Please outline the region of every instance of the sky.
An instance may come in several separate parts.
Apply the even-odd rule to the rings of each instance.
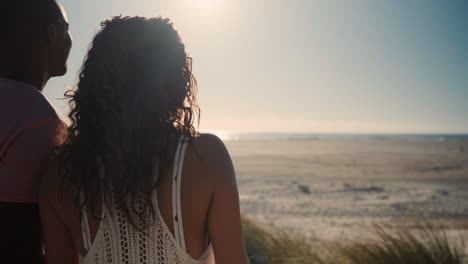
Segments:
[[[63,77],[51,79],[43,92],[64,117],[68,114],[67,102],[61,99],[65,91],[77,84],[77,75],[94,34],[99,30],[101,21],[117,15],[162,16],[172,20],[193,60],[193,70],[198,83],[198,102],[201,109],[200,129],[237,132],[322,133],[468,133],[468,15],[468,1],[458,0],[449,1],[403,0],[379,1],[250,0],[61,0],[70,21],[70,30],[74,40],[68,64],[68,73]]]

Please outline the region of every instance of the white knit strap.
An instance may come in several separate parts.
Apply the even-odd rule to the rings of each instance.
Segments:
[[[92,243],[90,228],[87,211],[87,207],[85,206],[84,205],[82,211],[81,228],[83,239],[84,249],[88,252],[91,247]],[[103,219],[105,214],[104,197],[104,187],[103,183],[104,171],[104,167],[101,165],[99,169],[99,175],[101,184],[102,204],[101,216],[101,220]],[[80,199],[82,205],[84,201],[84,196],[83,189],[81,189],[80,192]]]
[[[156,185],[159,177],[159,171],[160,161],[159,157],[156,157],[154,161],[153,162],[154,166],[153,164],[153,185]]]
[[[184,157],[188,142],[185,142],[185,137],[186,136],[182,135],[178,142],[176,153],[174,160],[173,176],[172,187],[172,210],[173,218],[174,234],[176,242],[178,243],[183,250],[186,250],[184,235],[181,203],[181,187],[182,173],[183,163]]]
[[[179,140],[177,146],[175,155],[174,160],[173,170],[172,183],[172,216],[174,231],[174,235],[176,242],[180,245],[179,233],[179,229],[177,213],[177,174],[179,159],[179,157],[182,145],[181,143],[183,138],[183,135]]]
[[[81,228],[83,240],[84,249],[88,252],[91,246],[91,237],[88,219],[87,210],[85,205],[82,210]],[[84,195],[82,189],[80,192],[80,198],[82,204],[84,200]]]
[[[178,205],[177,203],[179,222],[178,220],[179,228],[179,233],[181,244],[181,248],[186,252],[186,248],[185,241],[183,227],[183,222],[181,202],[181,185],[182,179],[183,163],[186,150],[187,146],[188,146],[188,142],[184,142],[182,146],[179,164],[178,174],[177,179],[178,177],[177,186],[177,192],[178,200],[177,198]]]

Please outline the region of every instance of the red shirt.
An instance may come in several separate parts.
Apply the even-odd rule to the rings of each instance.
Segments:
[[[53,149],[62,142],[65,125],[60,119],[54,109],[41,92],[31,85],[3,78],[0,78],[0,202],[37,203],[40,181],[47,168],[48,159]]]

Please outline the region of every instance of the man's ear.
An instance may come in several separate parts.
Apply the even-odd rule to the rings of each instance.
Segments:
[[[57,30],[56,25],[52,24],[50,24],[47,28],[47,44],[51,46],[55,46],[57,41]]]

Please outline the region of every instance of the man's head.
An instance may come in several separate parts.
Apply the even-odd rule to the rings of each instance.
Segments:
[[[12,67],[23,68],[36,71],[40,68],[43,72],[45,80],[51,77],[64,75],[66,72],[66,61],[68,57],[71,46],[71,37],[69,33],[67,16],[62,6],[54,0],[4,0],[0,5],[0,26],[2,37],[2,42],[0,45],[0,53]]]
[[[51,10],[50,16],[45,24],[47,32],[47,47],[46,49],[49,53],[49,73],[50,77],[65,75],[67,69],[66,63],[71,48],[72,42],[71,36],[69,32],[69,22],[66,13],[61,4],[53,0],[40,0],[50,4]]]

